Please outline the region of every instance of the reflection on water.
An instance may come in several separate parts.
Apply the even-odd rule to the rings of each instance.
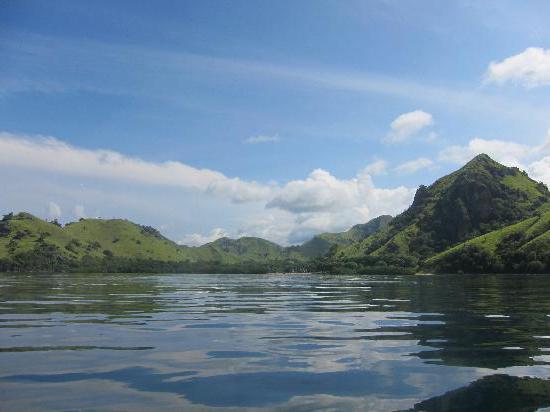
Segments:
[[[313,410],[323,408],[346,410],[461,410],[530,411],[550,405],[550,276],[496,276],[332,277],[312,275],[80,275],[69,274],[43,275],[0,275],[0,400],[3,410],[116,409],[201,409],[217,407]]]
[[[480,379],[467,386],[427,400],[416,404],[412,410],[429,412],[444,411],[492,411],[496,412],[521,411],[535,411],[541,408],[550,407],[550,386],[547,380],[527,377],[517,377],[505,375],[492,375]]]

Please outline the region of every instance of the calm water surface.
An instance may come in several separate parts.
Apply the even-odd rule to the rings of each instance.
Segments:
[[[530,411],[550,407],[550,314],[550,276],[493,276],[335,277],[312,275],[68,275],[0,275],[0,411],[51,410],[204,410],[219,408],[289,410],[467,410]]]

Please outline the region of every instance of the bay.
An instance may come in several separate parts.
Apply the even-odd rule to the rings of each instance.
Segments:
[[[550,276],[544,275],[333,276],[313,275],[225,275],[0,274],[0,410],[208,410],[212,409],[289,410],[533,410],[550,406]]]

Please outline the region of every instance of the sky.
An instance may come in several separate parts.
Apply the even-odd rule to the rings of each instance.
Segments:
[[[486,153],[506,165],[517,166],[539,181],[550,182],[550,1],[394,1],[390,0],[240,1],[159,1],[1,0],[0,13],[0,213],[27,211],[40,217],[67,222],[84,217],[123,218],[159,228],[164,235],[182,244],[199,245],[220,237],[260,236],[283,245],[300,243],[323,231],[342,231],[382,214],[396,215],[409,206],[418,187],[458,168],[477,154]]]

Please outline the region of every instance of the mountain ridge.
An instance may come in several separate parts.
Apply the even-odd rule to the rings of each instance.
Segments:
[[[91,218],[67,223],[64,227],[56,222],[48,222],[26,212],[21,212],[16,214],[10,213],[0,221],[0,268],[8,269],[27,268],[31,270],[40,269],[39,262],[34,261],[39,257],[48,260],[54,266],[58,266],[70,270],[83,267],[78,262],[86,261],[88,266],[101,267],[97,262],[111,259],[165,262],[173,265],[187,263],[191,269],[198,270],[198,266],[207,264],[207,268],[214,270],[222,266],[233,267],[238,271],[242,265],[248,266],[252,264],[258,270],[304,270],[303,264],[308,258],[300,253],[297,246],[284,247],[270,241],[256,237],[243,237],[236,239],[224,237],[200,246],[179,245],[166,237],[153,227],[141,225],[125,219],[107,219]],[[359,231],[362,225],[357,225],[351,229],[352,233]],[[334,234],[336,239],[349,232]],[[370,231],[375,229],[371,223]]]
[[[410,207],[396,217],[383,215],[362,224],[355,225],[345,232],[319,234],[301,245],[285,247],[258,237],[223,238],[195,247],[179,245],[162,235],[158,230],[122,219],[84,219],[61,226],[55,222],[47,222],[28,213],[8,214],[0,222],[0,270],[92,270],[137,271],[141,270],[166,271],[330,271],[367,271],[371,267],[383,272],[402,269],[409,273],[420,270],[447,271],[550,270],[550,259],[544,251],[550,247],[550,193],[545,185],[532,179],[518,168],[504,166],[483,154],[477,156],[456,171],[438,179],[429,186],[420,185]],[[468,263],[460,267],[460,259]],[[536,254],[526,251],[535,248]]]
[[[322,256],[328,253],[333,246],[340,246],[360,241],[382,229],[394,218],[389,215],[382,215],[362,224],[356,224],[346,231],[342,232],[334,233],[325,232],[315,236],[311,239],[298,246],[290,247],[306,257],[313,258]]]

